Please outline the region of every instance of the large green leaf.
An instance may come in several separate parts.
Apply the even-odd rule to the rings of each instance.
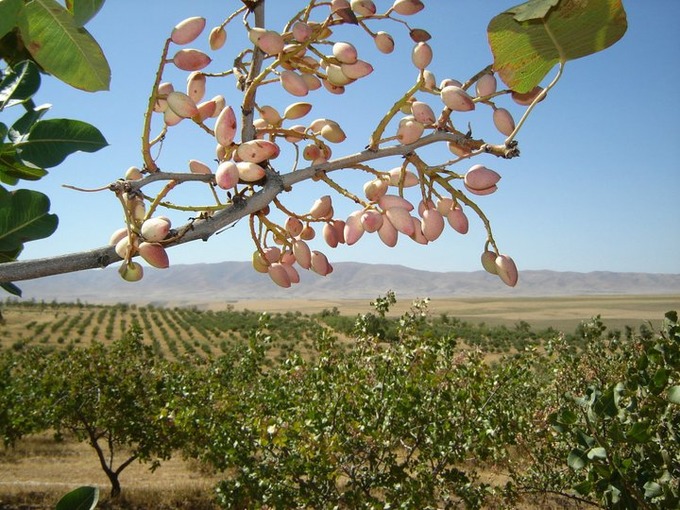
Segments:
[[[0,0],[0,39],[16,26],[19,13],[23,5],[23,0]]]
[[[106,0],[66,0],[66,7],[72,14],[77,25],[81,27],[91,20],[99,11]]]
[[[19,156],[23,161],[42,168],[48,168],[58,165],[70,154],[77,151],[94,152],[109,144],[98,129],[91,125],[81,121],[66,119],[50,119],[37,122],[26,137],[20,142],[16,144],[19,149]]]
[[[22,38],[27,48],[38,63],[48,72],[74,87],[88,91],[108,90],[110,82],[110,68],[100,47],[88,31],[77,25],[72,15],[63,7],[54,0],[33,0],[26,4],[19,17],[19,25]]]
[[[40,86],[40,74],[36,64],[28,59],[19,63],[6,71],[0,83],[0,109],[22,103],[29,99],[36,93]]]
[[[99,488],[92,486],[83,486],[72,491],[63,496],[56,505],[56,510],[91,510],[95,508],[99,498]]]
[[[20,249],[25,242],[41,239],[49,236],[56,230],[58,222],[57,216],[49,213],[50,202],[47,196],[39,192],[22,189],[10,192],[0,188],[0,251],[5,252]]]
[[[601,51],[618,41],[624,34],[627,28],[626,15],[620,0],[558,0],[533,0],[507,10],[492,19],[488,27],[488,38],[494,58],[494,68],[510,89],[523,93],[533,90],[557,63],[579,58]]]

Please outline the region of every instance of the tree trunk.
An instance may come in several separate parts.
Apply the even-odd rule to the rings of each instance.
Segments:
[[[119,497],[121,493],[121,486],[119,480],[118,473],[111,471],[107,471],[107,475],[111,483],[111,487],[110,498],[115,499]]]

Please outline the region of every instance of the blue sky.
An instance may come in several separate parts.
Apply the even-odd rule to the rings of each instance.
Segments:
[[[621,41],[603,52],[567,63],[563,78],[546,101],[538,106],[519,135],[521,157],[506,162],[486,155],[452,169],[462,173],[473,163],[482,163],[503,175],[498,192],[477,201],[490,219],[500,250],[512,256],[520,269],[680,273],[680,166],[678,162],[680,102],[676,84],[680,83],[680,3],[675,0],[624,1],[630,27]],[[60,187],[64,183],[86,188],[102,186],[122,176],[128,166],[141,164],[140,144],[143,116],[161,49],[174,24],[189,16],[201,15],[209,20],[205,35],[188,46],[207,49],[207,31],[223,20],[237,0],[150,0],[143,2],[120,0],[107,2],[88,28],[104,49],[113,71],[111,91],[87,95],[46,77],[36,102],[54,104],[49,118],[65,117],[89,121],[101,130],[111,145],[95,154],[74,154],[41,181],[24,185],[47,193],[61,222],[57,233],[48,239],[27,244],[22,259],[57,255],[105,245],[111,232],[123,225],[121,209],[112,193],[81,193]],[[372,126],[417,77],[409,58],[412,45],[401,26],[383,23],[372,24],[373,30],[387,30],[395,36],[398,50],[387,58],[376,53],[369,37],[354,30],[337,30],[337,39],[355,41],[362,59],[369,60],[377,70],[370,76],[350,86],[342,97],[317,91],[304,98],[316,105],[303,122],[324,116],[340,122],[349,139],[333,149],[336,156],[357,152],[366,145]],[[486,40],[486,24],[495,15],[518,1],[430,0],[422,13],[407,19],[411,26],[425,28],[433,34],[434,61],[429,68],[439,80],[449,77],[463,81],[492,61]],[[330,249],[317,237],[312,248],[323,250],[330,260],[401,264],[416,268],[441,271],[469,271],[481,269],[479,258],[486,240],[483,225],[470,214],[470,232],[464,237],[448,228],[440,239],[424,247],[402,238],[393,250],[382,245],[376,235],[364,236],[355,246]],[[247,260],[254,249],[244,221],[210,240],[171,249],[170,264]],[[162,169],[188,171],[188,159],[214,160],[214,139],[184,122],[169,132],[159,163]],[[298,186],[283,198],[288,206],[304,214],[319,195],[332,194],[337,217],[346,217],[354,207],[318,182]],[[243,47],[240,22],[230,25],[227,46],[214,54],[210,72],[229,68],[235,52]],[[504,138],[492,128],[490,109],[480,109],[469,116],[475,134],[497,144]],[[257,102],[282,109],[298,100],[271,84],[260,91]],[[231,78],[209,82],[207,97],[221,93],[235,106],[240,100]],[[211,203],[205,190],[194,186],[185,193],[179,189],[169,198],[178,203]],[[275,10],[267,15],[267,28],[282,29],[285,7],[295,2],[268,1]],[[337,178],[359,195],[367,175],[354,171]],[[425,152],[431,164],[451,157],[446,149]],[[182,90],[187,73],[173,72],[166,77]],[[284,155],[275,162],[280,173],[290,168],[291,160]],[[168,213],[177,226],[187,219],[187,214]],[[517,116],[521,110],[509,101],[498,101]],[[436,108],[441,106],[435,96],[418,96]],[[380,166],[384,171],[400,164],[395,159]],[[375,0],[381,8],[392,2]]]

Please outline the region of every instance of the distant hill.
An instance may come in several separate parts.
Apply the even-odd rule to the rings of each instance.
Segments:
[[[48,301],[98,303],[107,304],[121,302],[178,306],[252,299],[355,299],[374,298],[390,290],[395,291],[399,299],[422,297],[519,297],[597,295],[660,294],[680,295],[680,274],[624,273],[598,271],[588,273],[525,270],[521,272],[518,285],[514,288],[506,287],[498,278],[483,271],[469,272],[435,272],[418,270],[398,265],[352,263],[334,263],[334,273],[325,278],[308,271],[301,271],[301,283],[289,289],[278,288],[267,276],[254,271],[249,262],[225,262],[212,264],[177,265],[165,270],[148,269],[143,281],[135,283],[124,282],[114,267],[49,277],[33,281],[17,282],[22,289],[24,298]]]

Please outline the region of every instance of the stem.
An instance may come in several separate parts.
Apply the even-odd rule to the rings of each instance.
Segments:
[[[330,187],[340,194],[360,205],[365,208],[368,207],[368,204],[352,193],[345,189],[339,185],[334,181],[328,177],[325,173],[320,173],[320,179],[324,182]]]
[[[151,172],[156,172],[158,168],[150,153],[151,146],[150,141],[151,120],[155,103],[157,99],[157,91],[161,81],[171,40],[168,37],[163,48],[159,65],[156,73],[152,91],[148,101],[147,108],[144,117],[144,122],[142,138],[142,155],[146,169]]]
[[[253,122],[254,114],[254,107],[257,87],[264,77],[260,72],[264,58],[264,53],[255,45],[253,45],[253,57],[246,81],[247,86],[242,103],[242,142],[253,140],[255,137],[255,130]],[[263,28],[265,25],[265,2],[262,1],[257,3],[253,11],[255,19],[255,27]]]
[[[554,87],[561,77],[562,76],[566,60],[562,47],[558,43],[548,25],[544,23],[544,27],[551,40],[557,49],[560,57],[558,72],[556,76],[546,88],[541,91],[527,109],[513,131],[508,137],[505,142],[507,146],[512,142],[526,120],[529,114],[538,103],[545,98],[549,90]]]
[[[420,89],[423,84],[423,76],[420,72],[419,78],[415,84],[406,92],[404,96],[397,101],[383,118],[375,129],[370,138],[369,148],[372,150],[376,150],[382,137],[384,130],[392,119],[415,93]]]
[[[155,198],[151,204],[145,217],[146,220],[153,216],[153,214],[161,201],[178,183],[178,182],[174,180],[170,180],[164,187],[161,191]]]

